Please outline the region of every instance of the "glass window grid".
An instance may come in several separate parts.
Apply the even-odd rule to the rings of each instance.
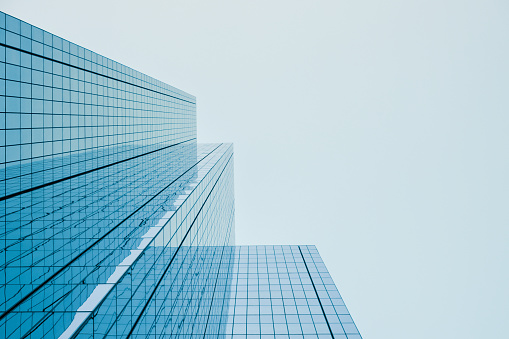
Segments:
[[[83,170],[97,167],[103,156],[120,160],[127,158],[126,152],[141,154],[175,143],[196,139],[195,100],[192,96],[96,54],[64,41],[53,46],[52,41],[63,40],[32,26],[21,30],[26,24],[0,12],[0,34],[3,45],[0,49],[0,94],[2,98],[0,105],[7,112],[0,121],[1,139],[4,143],[0,148],[0,180],[5,181],[4,185],[0,185],[3,195],[15,193],[31,187],[23,178],[30,175],[31,166],[21,166],[25,164],[33,165],[38,172],[47,171],[49,176],[54,175],[53,168],[65,167],[67,176],[77,174],[68,166],[75,164]],[[38,54],[34,50],[18,42],[22,37],[51,50],[58,50],[90,63],[76,62],[68,64],[61,60],[51,59],[55,53]],[[39,173],[37,178],[46,182],[44,173]],[[69,162],[62,165],[62,157]],[[39,32],[32,37],[31,30]],[[95,68],[98,61],[101,69]],[[125,146],[124,150],[116,146]]]
[[[211,154],[209,160],[205,162],[195,171],[182,189],[178,190],[179,195],[177,199],[173,199],[177,212],[172,215],[177,219],[187,214],[180,223],[180,227],[173,231],[176,238],[184,234],[182,229],[191,225],[185,218],[192,218],[203,201],[203,194],[213,193],[209,202],[214,205],[203,209],[204,218],[200,225],[196,226],[198,232],[189,234],[193,236],[193,243],[202,243],[204,239],[209,239],[203,245],[231,244],[232,240],[229,231],[232,227],[233,213],[233,191],[232,164],[231,159],[232,153],[231,145],[204,145],[201,154]],[[82,262],[76,266],[75,272],[79,281],[83,275],[87,276],[86,284],[91,284],[87,289],[80,284],[77,289],[62,291],[57,290],[55,286],[62,288],[68,287],[72,281],[65,280],[65,284],[53,283],[44,290],[44,294],[52,293],[58,301],[58,296],[65,292],[69,294],[67,299],[61,300],[56,306],[51,308],[51,299],[45,297],[43,304],[32,303],[24,306],[28,309],[20,309],[17,315],[21,316],[26,311],[36,312],[45,308],[52,314],[46,321],[52,323],[51,330],[58,328],[55,324],[55,320],[71,322],[72,318],[61,316],[61,312],[73,312],[88,298],[97,282],[97,277],[109,275],[105,273],[98,276],[93,274],[93,269],[102,252],[108,248],[107,243],[105,248],[98,248],[96,252],[91,254],[89,258],[90,263]],[[148,277],[146,272],[150,271],[151,265],[147,264],[155,261],[153,256],[146,254],[145,260],[132,266],[130,283],[145,289],[153,283]],[[211,187],[220,170],[226,166],[227,168],[220,185],[211,192]],[[228,211],[231,222],[226,223],[222,222],[221,215]],[[40,327],[40,330],[31,334],[34,338],[40,336],[44,327]],[[118,259],[108,266],[110,274],[113,266],[118,264]],[[125,250],[118,253],[116,257],[121,257]],[[201,198],[192,196],[200,192]],[[150,211],[158,210],[151,205]],[[167,226],[171,227],[174,223],[168,222]],[[38,294],[34,299],[41,300]],[[136,267],[139,272],[135,275]],[[206,225],[203,231],[202,224]],[[12,321],[18,320],[11,317]],[[226,229],[222,228],[226,224]],[[141,295],[146,296],[146,292]],[[132,317],[131,312],[128,317]],[[139,302],[143,300],[138,298]]]
[[[196,145],[196,100],[193,96],[10,16],[0,12],[0,108],[5,112],[0,119],[0,186],[2,196],[15,195],[1,202],[4,214],[1,218],[3,228],[0,276],[0,295],[11,294],[0,307],[4,311],[82,250],[87,252],[0,322],[0,332],[6,337],[30,337],[57,336],[82,313],[76,311],[119,266],[140,243],[140,237],[163,220],[165,224],[104,297],[81,322],[78,338],[104,334],[109,337],[154,338],[186,337],[205,338],[331,338],[360,338],[358,330],[314,246],[234,246],[233,149],[231,145]],[[126,222],[103,238],[104,230],[127,216]],[[159,189],[175,178],[174,182],[159,195]],[[67,228],[55,231],[64,220]],[[88,250],[87,243],[101,239]],[[132,210],[143,205],[132,217]],[[171,211],[171,218],[160,218]]]

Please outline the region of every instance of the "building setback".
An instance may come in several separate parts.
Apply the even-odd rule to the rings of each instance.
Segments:
[[[362,338],[314,246],[234,246],[233,144],[196,144],[196,97],[10,16],[0,11],[0,224],[0,338]]]

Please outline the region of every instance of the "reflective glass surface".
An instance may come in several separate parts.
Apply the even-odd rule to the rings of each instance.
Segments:
[[[239,246],[234,248],[229,307],[224,338],[324,338],[361,339],[360,335],[337,289],[317,251],[315,246]]]
[[[2,282],[0,331],[8,338],[30,337],[71,337],[77,331],[84,333],[118,333],[125,337],[124,330],[135,324],[141,329],[146,321],[140,322],[147,309],[164,307],[157,303],[168,286],[183,284],[178,278],[200,268],[195,262],[199,256],[193,248],[233,244],[233,160],[232,146],[228,144],[181,145],[74,178],[6,200],[25,199],[18,211],[24,218],[13,218],[5,209],[2,238],[5,261],[0,270]]]
[[[0,190],[1,196],[8,196],[45,183],[61,179],[116,162],[158,150],[171,145],[196,139],[196,102],[195,97],[68,41],[0,12],[0,105],[3,114],[0,118],[0,138],[3,142],[0,148],[1,176],[3,180]]]
[[[358,331],[314,246],[235,246],[233,156],[233,144],[196,144],[196,102],[195,97],[12,17],[0,11],[0,338],[360,338]]]

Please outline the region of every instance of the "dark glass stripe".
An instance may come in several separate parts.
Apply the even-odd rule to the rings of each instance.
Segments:
[[[305,260],[302,252],[300,246],[298,246],[299,250],[300,253],[310,279],[317,298],[324,317],[326,321],[328,328],[330,332],[331,337],[334,339],[334,336],[329,323],[322,304],[318,294],[314,283],[309,270],[307,264]]]

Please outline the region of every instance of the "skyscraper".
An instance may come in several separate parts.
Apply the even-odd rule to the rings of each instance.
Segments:
[[[193,96],[10,16],[0,12],[0,155],[1,163],[0,312],[0,338],[130,338],[211,337],[239,338],[310,337],[361,338],[315,248],[311,246],[234,246],[233,146],[229,144],[196,144],[196,100]]]

